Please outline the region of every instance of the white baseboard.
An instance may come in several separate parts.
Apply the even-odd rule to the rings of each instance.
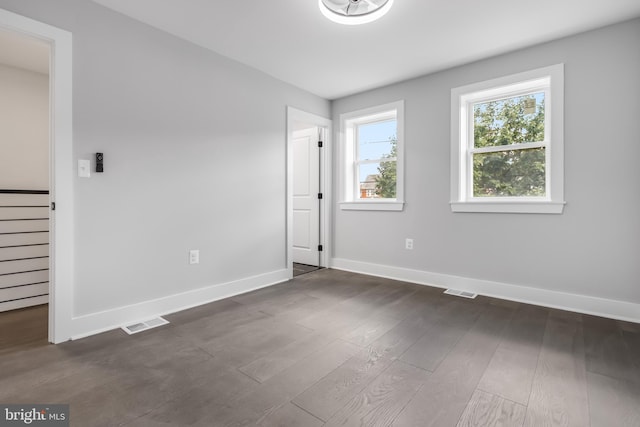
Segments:
[[[76,317],[72,318],[72,332],[69,339],[78,339],[149,319],[154,317],[173,313],[261,288],[269,286],[289,280],[289,270],[283,269],[277,271],[193,290],[178,294],[91,314]]]
[[[332,268],[429,286],[441,288],[451,288],[475,293],[491,297],[558,309],[599,316],[631,322],[640,323],[640,304],[608,299],[523,286],[436,273],[344,259],[334,258],[331,264]]]

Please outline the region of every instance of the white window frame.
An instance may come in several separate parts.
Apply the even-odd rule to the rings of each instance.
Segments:
[[[451,89],[451,208],[453,212],[535,213],[561,214],[565,205],[563,188],[564,166],[563,124],[564,110],[564,68],[563,63]],[[538,141],[521,144],[514,144],[513,148],[519,149],[544,147],[546,160],[545,177],[546,190],[544,197],[473,197],[472,158],[474,153],[482,152],[503,151],[505,146],[473,149],[473,104],[518,96],[533,92],[545,92],[545,130],[544,141]]]
[[[340,195],[339,207],[343,210],[369,210],[402,211],[404,206],[404,100],[399,101],[346,113],[340,115]],[[356,132],[359,125],[389,120],[394,118],[397,123],[397,128],[396,187],[396,198],[383,198],[363,199],[359,197],[359,182],[357,173],[358,159],[357,152],[358,148]]]

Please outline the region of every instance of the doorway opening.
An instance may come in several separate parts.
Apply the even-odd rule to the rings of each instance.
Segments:
[[[330,187],[328,183],[329,172],[330,146],[329,141],[331,120],[288,107],[287,126],[288,130],[287,169],[287,207],[287,267],[290,271],[290,278],[328,267],[328,250],[330,246],[328,240],[330,195],[327,191]]]
[[[26,342],[47,342],[50,264],[49,200],[50,186],[50,86],[50,44],[37,38],[0,28],[0,94],[0,140],[4,141],[0,149],[0,317],[3,324],[13,324],[2,344],[3,348],[22,345]]]
[[[44,194],[45,203],[40,199],[37,203],[39,208],[47,211],[47,215],[32,220],[34,224],[40,225],[44,222],[48,223],[48,252],[29,258],[46,260],[45,265],[48,270],[45,285],[39,284],[48,290],[47,342],[59,343],[70,339],[74,334],[73,328],[74,244],[74,229],[73,160],[72,125],[72,36],[70,32],[49,25],[5,10],[0,8],[0,30],[25,37],[43,44],[48,48],[47,62],[48,74],[48,101],[45,110],[49,119],[48,124],[47,152],[48,160],[48,194]],[[8,53],[8,49],[0,49],[1,53]],[[30,231],[42,232],[38,228]],[[24,209],[19,206],[12,209]],[[23,206],[32,207],[28,203]],[[16,246],[10,244],[4,246]]]

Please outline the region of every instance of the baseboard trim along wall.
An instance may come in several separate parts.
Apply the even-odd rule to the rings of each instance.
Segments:
[[[188,309],[215,301],[269,286],[289,280],[289,269],[283,269],[272,272],[220,284],[213,285],[178,294],[91,314],[76,317],[72,318],[72,332],[70,339],[74,340],[118,328],[122,326]]]
[[[429,272],[338,258],[333,258],[331,268],[408,282],[423,285],[441,288],[452,288],[496,298],[593,315],[631,322],[640,323],[640,304],[567,293],[490,281]]]

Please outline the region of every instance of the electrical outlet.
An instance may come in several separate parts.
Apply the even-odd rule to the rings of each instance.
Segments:
[[[199,264],[199,250],[190,250],[189,255],[189,264]]]
[[[407,238],[405,240],[405,249],[409,250],[413,250],[413,239]]]

